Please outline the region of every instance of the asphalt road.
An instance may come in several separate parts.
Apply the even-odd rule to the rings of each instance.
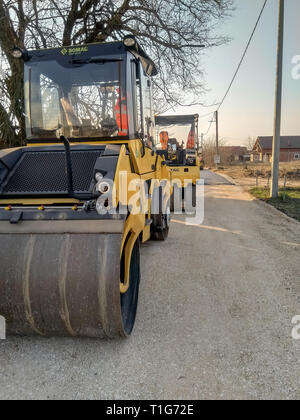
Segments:
[[[300,313],[300,224],[289,220],[254,200],[238,186],[220,185],[220,179],[204,171],[203,176],[209,178],[206,192],[204,225],[198,226],[187,225],[183,216],[176,216],[172,224],[169,240],[165,243],[147,243],[142,250],[143,274],[138,318],[134,333],[129,340],[105,341],[74,339],[9,338],[0,343],[0,398],[43,399],[116,399],[120,398],[149,399],[281,399],[300,398],[300,342],[292,339],[292,318]]]
[[[202,170],[201,173],[202,179],[203,177],[205,181],[205,185],[232,185],[232,181],[231,183],[229,180],[222,176],[213,172],[206,170]]]

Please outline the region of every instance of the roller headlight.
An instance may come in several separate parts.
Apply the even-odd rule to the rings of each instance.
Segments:
[[[30,57],[29,58],[29,54],[27,50],[19,48],[20,47],[15,47],[12,51],[11,53],[14,58],[17,59],[23,59],[24,61],[28,61]]]
[[[134,36],[130,35],[124,38],[123,42],[126,47],[131,48],[135,46],[136,44],[136,40]]]
[[[97,187],[98,191],[102,194],[108,194],[110,192],[111,188],[111,187],[109,183],[105,181],[101,182],[97,185]]]
[[[95,174],[95,179],[98,183],[99,182],[103,179],[103,177],[102,173],[99,172]]]
[[[12,56],[16,59],[21,59],[23,55],[23,51],[19,48],[14,48],[12,52]]]

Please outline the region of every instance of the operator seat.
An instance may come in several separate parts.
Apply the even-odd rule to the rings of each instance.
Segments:
[[[65,96],[61,98],[61,103],[63,110],[64,110],[68,126],[69,126],[73,133],[74,136],[79,135],[79,131],[82,124],[80,120],[77,116],[72,105],[67,97],[65,97]]]

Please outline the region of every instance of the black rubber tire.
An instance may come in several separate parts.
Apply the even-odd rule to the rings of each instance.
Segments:
[[[171,216],[170,213],[170,203],[169,201],[167,208],[168,211],[164,214],[161,213],[157,215],[152,215],[152,222],[151,231],[152,229],[151,235],[151,239],[159,241],[164,241],[168,238],[170,225]]]
[[[192,207],[195,208],[197,203],[197,188],[195,184],[193,184],[192,187]],[[185,188],[183,191],[183,209],[186,210],[190,211],[191,210],[190,208],[186,209],[185,208],[185,200],[184,202],[185,196]]]
[[[170,209],[171,213],[174,213],[175,206],[174,201],[174,193],[173,193],[170,199]]]
[[[193,208],[195,208],[197,203],[197,189],[196,185],[193,184],[192,187],[192,204]],[[171,213],[174,213],[175,207],[175,203],[174,192],[170,200],[170,209]],[[181,189],[182,191],[181,195],[182,199],[182,210],[185,210],[184,203],[185,193],[185,189]],[[174,189],[176,187],[175,185]]]
[[[151,234],[151,238],[154,240],[160,241],[164,241],[168,238],[169,232],[170,215],[166,214],[164,215],[155,215],[154,218],[155,220],[156,218],[156,223],[163,227],[155,227],[155,223],[153,229]],[[155,222],[153,219],[153,224]]]
[[[124,330],[126,335],[124,336],[129,336],[132,332],[135,323],[137,311],[139,294],[139,288],[141,275],[140,268],[140,247],[139,240],[137,240],[133,249],[131,260],[130,271],[130,285],[128,290],[125,294],[121,294],[121,308],[123,323]]]
[[[192,190],[192,204],[195,209],[197,202],[197,187],[194,183],[193,185]]]
[[[178,205],[180,205],[182,211],[183,208],[184,190],[182,187],[178,187],[178,185],[176,184],[174,184],[173,189],[173,193],[170,199],[170,209],[171,213],[174,213],[175,211],[175,196],[176,198],[176,211],[180,211],[180,208],[178,208]],[[180,197],[180,201],[178,204],[178,194]]]
[[[169,228],[167,231],[165,228],[165,230],[153,232],[151,237],[152,237],[153,240],[160,241],[165,241],[167,239],[169,232]]]

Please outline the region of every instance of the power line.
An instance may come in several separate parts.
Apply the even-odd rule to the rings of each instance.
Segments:
[[[236,70],[227,90],[224,96],[217,109],[218,112],[224,103],[232,87],[241,67],[248,51],[256,31],[260,21],[268,0],[265,0],[256,22],[255,25],[245,49],[241,59]],[[211,121],[208,129],[205,135],[207,135],[209,132],[214,121]]]
[[[218,108],[219,111],[220,109],[228,95],[235,80],[243,62],[245,57],[247,53],[253,38],[255,34],[257,28],[260,21],[265,8],[268,0],[265,0],[257,20],[249,40],[248,42],[245,50],[240,61],[236,71],[234,74],[233,78],[223,98]]]
[[[214,114],[214,111],[200,116],[199,115],[199,119],[206,118],[206,117],[211,115]]]
[[[205,136],[207,136],[210,131],[211,128],[214,121],[212,121],[214,120],[210,121],[210,123],[209,127],[207,131],[204,135]]]

